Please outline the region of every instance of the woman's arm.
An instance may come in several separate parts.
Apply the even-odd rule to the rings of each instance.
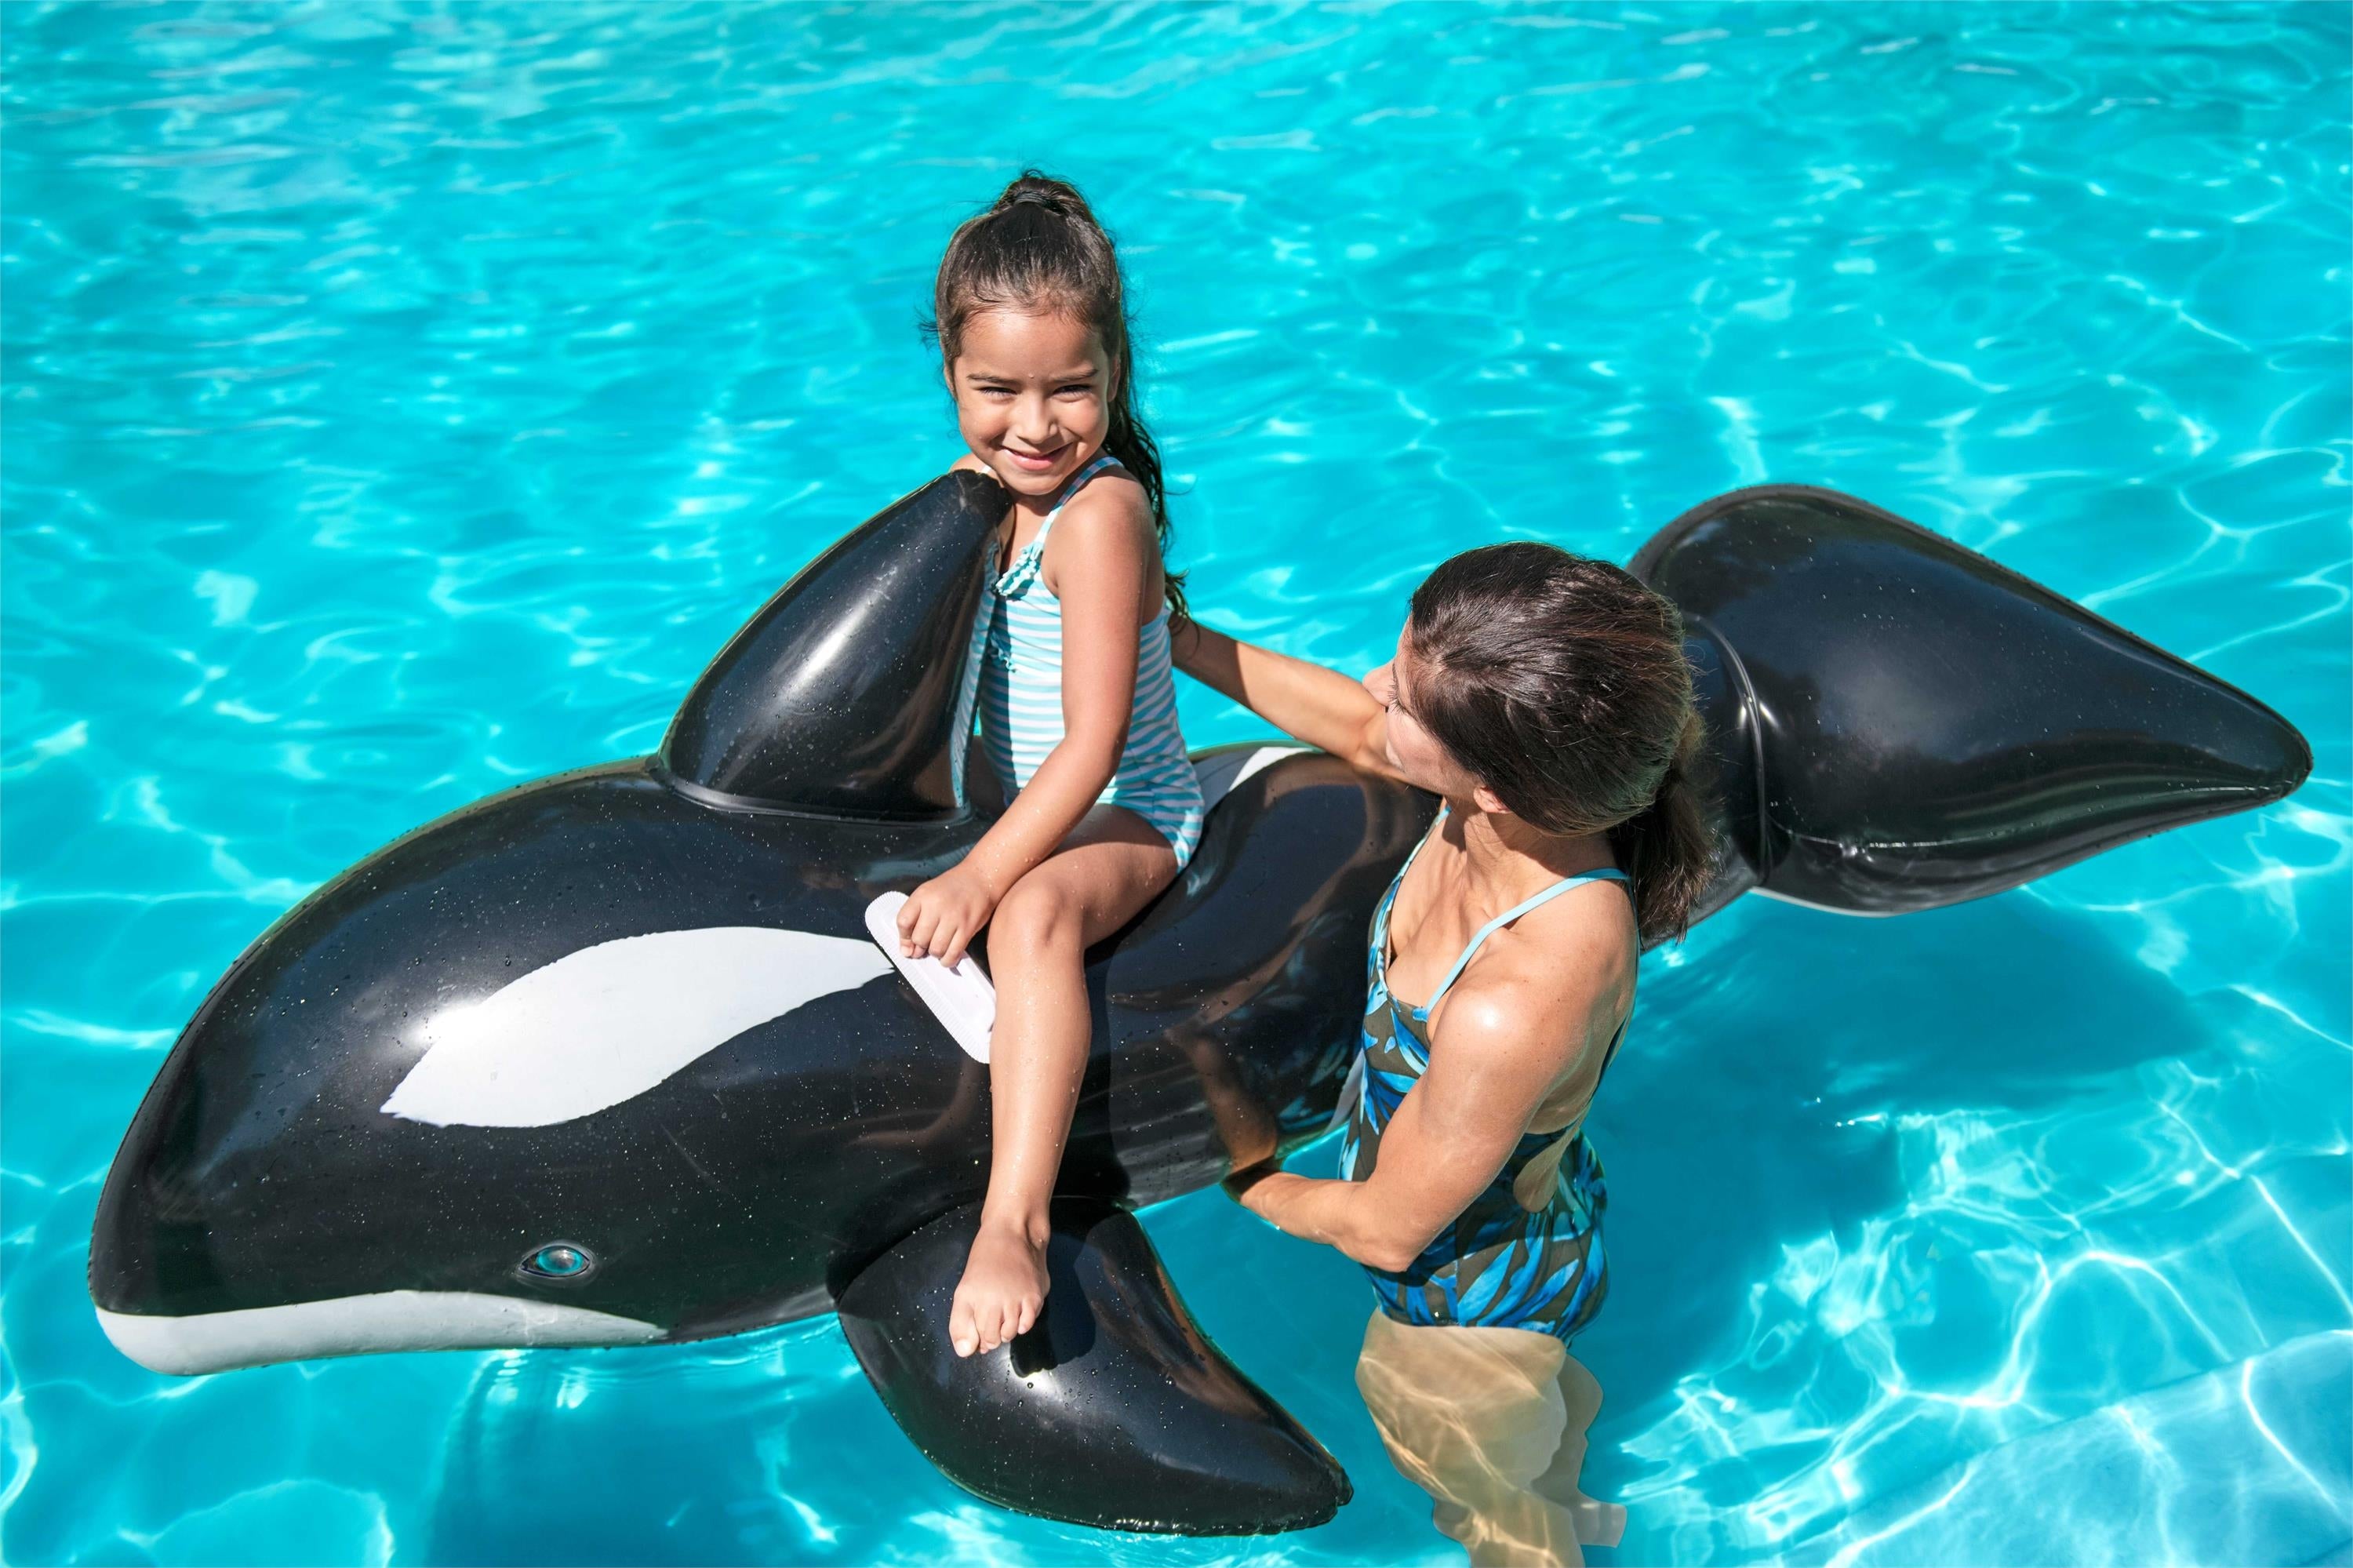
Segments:
[[[1176,666],[1295,737],[1373,773],[1400,779],[1387,757],[1387,710],[1362,683],[1329,668],[1245,642],[1186,618],[1171,620],[1171,654]]]
[[[1578,1026],[1604,993],[1598,965],[1578,965],[1588,984],[1571,980],[1567,987],[1506,978],[1451,995],[1427,1070],[1386,1125],[1374,1173],[1363,1181],[1308,1179],[1279,1171],[1270,1162],[1229,1177],[1225,1186],[1240,1202],[1287,1233],[1334,1246],[1360,1263],[1387,1271],[1403,1270],[1493,1181],[1545,1098],[1575,1060],[1588,1031]]]

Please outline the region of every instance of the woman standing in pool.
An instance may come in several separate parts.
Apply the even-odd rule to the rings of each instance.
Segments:
[[[1199,841],[1204,802],[1176,722],[1166,620],[1183,604],[1179,579],[1162,566],[1167,527],[1157,450],[1136,417],[1124,289],[1113,243],[1073,186],[1028,171],[952,236],[936,276],[933,322],[967,454],[952,466],[992,474],[1012,495],[998,566],[976,622],[980,730],[1008,800],[1003,814],[957,865],[915,888],[897,916],[902,951],[957,964],[975,934],[988,926],[997,1003],[991,1054],[993,1154],[978,1230],[951,1307],[950,1338],[959,1356],[988,1351],[1033,1326],[1047,1291],[1048,1204],[1073,1114],[1092,1028],[1083,983],[1083,949],[1124,926],[1180,872]]]
[[[1712,842],[1687,773],[1702,737],[1675,606],[1620,568],[1531,541],[1477,548],[1445,562],[1416,590],[1392,660],[1362,681],[1184,622],[1174,642],[1179,666],[1303,741],[1442,797],[1438,818],[1380,901],[1368,932],[1366,1006],[1337,1180],[1306,1180],[1265,1162],[1229,1178],[1229,1191],[1282,1230],[1337,1247],[1366,1267],[1376,1295],[1356,1380],[1398,1469],[1432,1494],[1437,1526],[1469,1547],[1472,1563],[1582,1562],[1579,1542],[1614,1543],[1621,1519],[1575,1489],[1599,1388],[1566,1350],[1605,1297],[1602,1164],[1583,1135],[1583,1118],[1629,1021],[1642,946],[1681,935],[1712,868]]]

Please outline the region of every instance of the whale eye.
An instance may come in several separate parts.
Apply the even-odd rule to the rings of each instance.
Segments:
[[[586,1249],[568,1243],[552,1243],[539,1248],[525,1258],[520,1266],[523,1272],[540,1277],[563,1279],[575,1279],[584,1277],[594,1267],[594,1259]]]

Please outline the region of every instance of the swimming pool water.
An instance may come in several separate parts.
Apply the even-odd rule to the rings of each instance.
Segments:
[[[1420,573],[1467,545],[1522,534],[1617,559],[1691,503],[1765,479],[1846,489],[1983,551],[2263,697],[2312,739],[2316,775],[2284,804],[2139,842],[1999,898],[1883,922],[1745,899],[1647,963],[1635,1023],[1589,1124],[1609,1167],[1612,1298],[1577,1351],[1606,1391],[1584,1487],[1630,1510],[1621,1563],[2353,1562],[2353,1264],[2348,1060],[2348,13],[2341,5],[931,8],[335,4],[0,8],[5,170],[0,604],[0,1547],[12,1563],[1459,1563],[1381,1451],[1349,1377],[1369,1298],[1355,1268],[1202,1192],[1144,1216],[1202,1325],[1348,1466],[1357,1499],[1321,1530],[1243,1542],[1105,1536],[991,1510],[942,1479],[882,1414],[830,1319],[677,1349],[364,1357],[172,1381],[117,1355],[92,1321],[82,1275],[99,1183],[141,1094],[209,983],[282,909],[391,837],[512,782],[654,747],[685,687],[752,609],[822,546],[956,455],[945,397],[913,326],[945,234],[1026,161],[1076,179],[1123,241],[1144,340],[1148,414],[1178,482],[1176,556],[1208,620],[1347,670],[1380,660]],[[1264,731],[1190,684],[1181,712],[1196,747]]]

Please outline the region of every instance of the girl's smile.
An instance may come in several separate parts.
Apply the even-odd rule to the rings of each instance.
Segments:
[[[945,373],[955,403],[959,429],[969,449],[1017,497],[1034,502],[1050,497],[1102,446],[1108,435],[1117,366],[1096,332],[1068,315],[999,309],[976,313],[965,326],[960,353]]]
[[[1035,457],[1008,447],[1004,451],[1013,461],[1026,470],[1041,473],[1050,471],[1060,465],[1061,450]]]

